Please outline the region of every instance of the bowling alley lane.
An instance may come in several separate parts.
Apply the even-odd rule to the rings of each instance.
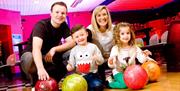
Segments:
[[[138,90],[134,90],[136,91],[180,91],[180,72],[167,72],[166,67],[166,65],[162,65],[161,68],[161,75],[157,82],[149,83],[142,89]],[[135,91],[133,90],[128,88],[129,89],[104,89],[104,91]]]
[[[167,72],[166,67],[166,65],[162,65],[161,68],[161,75],[157,82],[149,83],[143,88],[138,90],[135,91],[180,91],[180,72]],[[31,91],[32,89],[32,87],[27,84],[25,84],[25,82],[18,78],[18,80],[14,80],[14,82],[8,83],[11,85],[7,86],[9,85],[6,86],[8,87],[0,88],[0,91]],[[134,91],[134,90],[127,88],[129,89],[113,89],[105,88],[104,91]],[[0,82],[0,86],[4,85],[2,81]],[[12,85],[13,84],[15,85]]]

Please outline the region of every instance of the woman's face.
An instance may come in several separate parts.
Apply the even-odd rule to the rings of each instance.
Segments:
[[[107,9],[102,9],[100,12],[99,11],[95,17],[96,17],[96,20],[99,26],[102,27],[106,27],[106,26],[108,22],[108,14],[106,10]]]
[[[131,36],[131,35],[129,27],[122,27],[119,29],[120,31],[119,35],[120,33],[120,39],[122,43],[123,41],[123,44],[128,44],[129,40],[130,42]]]

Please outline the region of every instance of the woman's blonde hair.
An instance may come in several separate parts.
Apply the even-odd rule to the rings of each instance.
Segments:
[[[97,22],[96,17],[97,13],[98,13],[104,9],[106,10],[108,17],[108,25],[105,27],[107,27],[107,31],[108,31],[112,29],[112,25],[111,16],[108,9],[105,5],[100,5],[102,6],[97,6],[93,11],[92,17],[91,20],[92,28],[93,28],[92,32],[95,33],[97,32],[95,31],[100,31],[99,28],[99,26]]]
[[[129,27],[129,29],[131,37],[129,42],[127,43],[131,46],[134,46],[135,44],[135,35],[133,29],[132,31],[132,27],[130,23],[125,22],[121,22],[117,24],[114,28],[114,35],[113,35],[115,43],[118,47],[118,48],[122,47],[122,43],[120,39],[121,35],[120,37],[120,30],[121,32],[120,28],[125,27]]]

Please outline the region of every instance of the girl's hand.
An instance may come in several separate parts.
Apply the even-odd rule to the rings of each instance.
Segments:
[[[143,51],[143,54],[146,56],[152,55],[152,53],[148,50],[147,49]]]
[[[151,61],[157,64],[159,63],[153,59],[149,57],[148,57],[147,61]]]
[[[113,65],[113,58],[109,58],[111,59],[108,59],[108,64]]]
[[[113,57],[109,57],[108,62],[108,67],[113,68],[115,67],[113,62],[114,58]]]

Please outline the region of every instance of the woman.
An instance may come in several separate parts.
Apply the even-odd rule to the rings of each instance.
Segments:
[[[103,56],[105,60],[105,63],[104,64],[100,66],[98,70],[100,75],[101,75],[101,79],[102,79],[104,83],[105,81],[105,69],[109,68],[108,67],[106,61],[108,59],[112,46],[114,45],[113,40],[113,29],[114,25],[112,24],[111,17],[109,11],[107,7],[103,5],[104,6],[99,6],[94,9],[91,20],[91,26],[90,24],[87,28],[91,30],[92,34],[92,42],[96,44],[99,48],[100,49]]]
[[[100,49],[102,53],[104,58],[105,58],[105,60],[109,57],[110,51],[114,43],[113,42],[113,29],[114,25],[112,24],[111,17],[109,11],[106,6],[99,6],[95,8],[92,15],[91,26],[90,24],[87,28],[91,30],[92,34],[92,42],[96,44]]]

